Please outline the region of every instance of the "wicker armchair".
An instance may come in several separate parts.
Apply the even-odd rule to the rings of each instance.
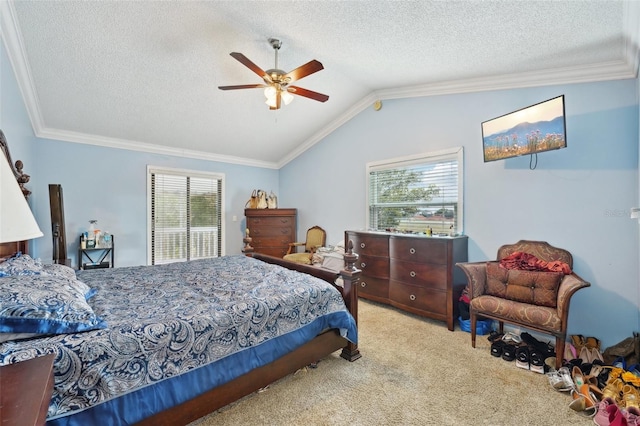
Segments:
[[[472,347],[475,347],[476,335],[476,322],[478,316],[493,319],[499,321],[499,331],[504,332],[504,322],[555,336],[556,368],[561,367],[567,333],[570,299],[577,290],[591,285],[574,273],[561,276],[557,288],[557,297],[549,303],[539,304],[534,296],[531,301],[525,302],[488,294],[489,281],[487,277],[487,269],[500,260],[516,252],[522,252],[531,254],[544,262],[561,261],[573,269],[573,259],[571,254],[566,250],[554,247],[545,242],[522,240],[514,244],[506,245],[499,248],[497,255],[498,261],[484,262],[456,263],[467,275],[469,287],[471,331]],[[531,286],[530,293],[534,294],[536,283]]]

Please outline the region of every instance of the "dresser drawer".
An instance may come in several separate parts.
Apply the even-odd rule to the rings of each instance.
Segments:
[[[368,276],[363,274],[360,278],[358,292],[358,294],[366,298],[368,296],[372,296],[375,298],[384,299],[388,299],[389,293],[388,279],[382,279]]]
[[[403,259],[411,261],[443,264],[447,264],[448,256],[448,240],[444,239],[422,237],[400,237],[392,236],[389,240],[389,254],[391,258],[398,259]]]
[[[447,278],[447,269],[446,265],[427,263],[418,263],[398,260],[394,259],[390,266],[390,277],[392,280],[401,281],[408,284],[417,285],[434,289],[446,290],[448,281]]]
[[[359,257],[355,264],[357,268],[362,270],[363,276],[364,274],[378,278],[389,279],[389,257],[380,257],[363,255],[359,255]]]
[[[293,236],[294,232],[291,228],[275,227],[248,227],[251,236],[255,240],[260,237],[282,237],[286,240],[285,244],[288,244],[289,242],[293,242]]]
[[[285,236],[280,237],[256,237],[252,239],[252,245],[259,247],[263,247],[276,246],[281,248],[284,247],[285,253],[288,249],[288,245],[291,240]]]
[[[396,304],[427,312],[432,315],[447,315],[446,292],[434,290],[423,287],[411,285],[391,280],[389,286],[389,298]]]
[[[247,218],[247,222],[248,226],[261,227],[290,227],[294,226],[295,222],[295,218],[288,216],[273,216],[271,217],[251,217]]]
[[[353,251],[360,255],[370,255],[382,257],[388,257],[389,253],[388,242],[388,235],[362,234],[347,232],[347,239],[350,239],[353,243]],[[348,244],[347,240],[344,244]]]

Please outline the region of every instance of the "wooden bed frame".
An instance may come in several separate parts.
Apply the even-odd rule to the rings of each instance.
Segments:
[[[231,381],[210,390],[190,400],[147,418],[136,424],[153,426],[162,425],[172,426],[185,425],[217,410],[274,382],[341,349],[340,356],[351,362],[361,358],[357,345],[340,336],[339,331],[331,329],[324,332],[309,342],[269,364],[251,371]],[[324,280],[335,286],[341,293],[348,309],[357,322],[357,289],[360,272],[354,265],[358,255],[353,254],[351,242],[345,255],[346,268],[338,273],[324,269],[286,261],[279,258],[252,252],[252,248],[247,244],[243,250],[245,254],[268,263],[277,264],[287,268],[309,274]],[[0,148],[9,161],[26,198],[30,192],[24,188],[24,183],[28,182],[30,176],[22,174],[22,162],[18,161],[14,165],[11,161],[4,133],[0,132]],[[11,256],[18,251],[27,252],[28,246],[26,241],[0,244],[0,259]],[[338,286],[334,283],[338,277],[342,277],[343,287]]]

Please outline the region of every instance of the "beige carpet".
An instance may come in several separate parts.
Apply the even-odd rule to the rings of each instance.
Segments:
[[[389,307],[361,300],[359,307],[359,347],[364,357],[350,364],[336,353],[320,362],[318,368],[302,370],[275,383],[262,392],[255,393],[191,424],[191,426],[254,425],[526,425],[546,426],[593,424],[592,420],[569,409],[570,396],[557,392],[550,387],[545,376],[515,367],[515,363],[490,356],[490,346],[485,336],[479,336],[476,349],[471,348],[469,333],[460,331],[450,332],[443,323],[426,319]]]

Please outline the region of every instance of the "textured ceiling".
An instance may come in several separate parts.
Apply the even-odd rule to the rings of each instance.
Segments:
[[[0,3],[2,35],[38,137],[271,167],[283,165],[377,99],[634,77],[636,69],[638,7],[633,2],[613,1],[82,1],[4,1]],[[216,86],[261,83],[260,78],[228,54],[239,51],[263,69],[274,67],[274,53],[266,39],[276,37],[284,42],[279,54],[279,68],[289,71],[315,58],[326,68],[295,83],[299,86],[331,96],[325,104],[300,97],[277,112],[267,109],[261,89],[221,91]]]

